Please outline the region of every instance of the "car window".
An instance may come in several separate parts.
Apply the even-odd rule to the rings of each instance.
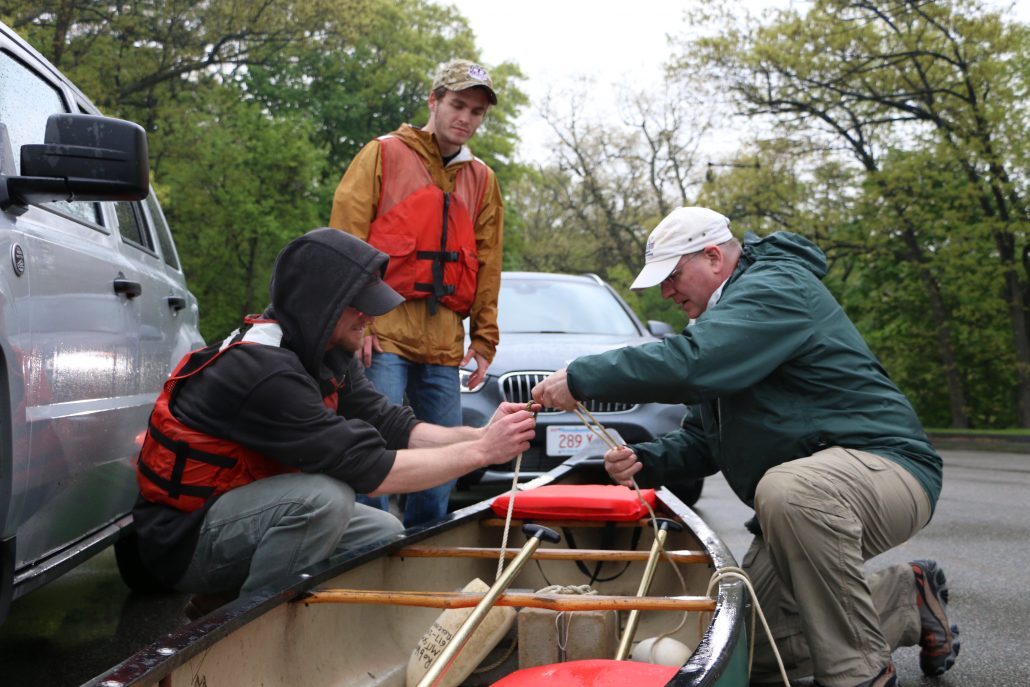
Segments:
[[[640,333],[621,305],[606,288],[594,284],[582,282],[508,279],[502,281],[499,297],[498,322],[500,331],[510,333],[557,332],[606,334],[635,336]]]
[[[119,232],[125,241],[137,247],[153,250],[153,242],[147,229],[140,209],[136,203],[125,201],[115,201],[113,205],[118,222]]]
[[[7,53],[0,51],[0,122],[6,126],[12,149],[15,174],[20,174],[20,151],[22,144],[43,143],[48,115],[68,111],[59,91],[37,73]],[[44,206],[97,225],[101,224],[99,206],[93,202],[77,202],[55,201]]]
[[[162,256],[166,264],[178,271],[180,268],[171,235],[163,214],[152,190],[145,200],[146,207],[149,212],[151,223],[161,247]]]

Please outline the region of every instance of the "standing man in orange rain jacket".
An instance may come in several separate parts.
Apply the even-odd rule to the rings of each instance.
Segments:
[[[329,225],[368,242],[391,257],[385,280],[407,299],[397,309],[377,319],[367,333],[361,357],[373,386],[395,403],[408,402],[419,419],[443,426],[461,425],[460,368],[469,368],[468,389],[482,384],[498,343],[497,304],[502,259],[503,205],[495,173],[466,146],[497,99],[489,74],[482,66],[466,60],[452,60],[438,71],[428,98],[429,119],[421,129],[407,124],[367,144],[349,165],[335,193]],[[403,523],[408,527],[444,516],[453,482],[407,496]],[[387,496],[364,501],[387,509]],[[463,321],[468,316],[470,341],[466,351]]]

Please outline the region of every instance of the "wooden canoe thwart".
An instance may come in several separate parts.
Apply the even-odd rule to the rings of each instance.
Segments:
[[[704,596],[657,597],[547,594],[543,593],[508,593],[500,596],[495,603],[499,606],[538,608],[559,611],[610,610],[624,611],[635,610],[711,612],[716,608],[716,601]],[[296,601],[305,604],[387,604],[447,609],[473,607],[483,599],[483,594],[459,592],[424,592],[344,589],[326,589],[313,591],[309,596]]]
[[[598,550],[541,548],[536,550],[532,557],[541,560],[617,561],[647,561],[648,551]],[[501,548],[479,547],[439,547],[409,546],[391,554],[398,557],[487,558],[495,560],[500,556]],[[711,564],[711,558],[708,553],[702,550],[679,550],[677,551],[665,551],[664,558],[676,563],[694,563]],[[504,556],[508,559],[514,558],[518,551],[506,548]]]
[[[96,678],[82,687],[248,687],[259,684],[269,687],[478,687],[523,685],[560,686],[589,674],[620,674],[636,687],[747,687],[747,641],[744,584],[734,579],[719,580],[710,596],[708,584],[715,570],[737,565],[730,552],[703,520],[666,489],[658,489],[652,506],[659,519],[641,519],[631,510],[627,521],[575,520],[575,504],[563,503],[562,519],[513,520],[502,552],[503,520],[491,507],[491,499],[461,510],[436,523],[406,531],[402,538],[341,555],[307,570],[273,590],[241,598],[176,631]],[[571,491],[596,490],[610,481],[589,461],[571,460],[534,482],[534,497],[542,487],[585,485]],[[646,647],[673,644],[665,667]]]

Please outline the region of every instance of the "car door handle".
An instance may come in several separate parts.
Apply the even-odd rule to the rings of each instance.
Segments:
[[[174,311],[178,311],[184,309],[186,306],[186,299],[182,297],[176,296],[171,296],[164,298],[169,308]]]
[[[142,294],[142,287],[141,283],[120,277],[115,279],[113,285],[115,294],[123,294],[130,299],[137,297]]]

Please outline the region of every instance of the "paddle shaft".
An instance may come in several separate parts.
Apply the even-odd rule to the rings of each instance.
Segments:
[[[469,638],[495,604],[498,598],[510,584],[523,567],[531,558],[533,553],[541,543],[540,533],[529,538],[521,550],[481,599],[465,622],[461,625],[419,682],[416,687],[431,687],[436,684],[457,657]]]
[[[661,527],[656,533],[638,591],[637,596],[644,597],[649,590],[657,564],[667,536],[667,530]],[[619,646],[615,656],[615,660],[624,660],[628,657],[630,649],[639,621],[639,610],[634,609],[629,614],[624,632],[620,640]]]

